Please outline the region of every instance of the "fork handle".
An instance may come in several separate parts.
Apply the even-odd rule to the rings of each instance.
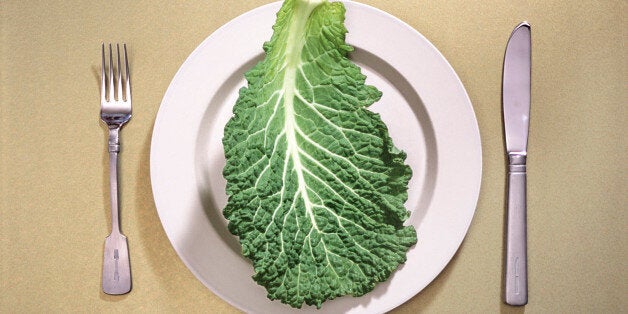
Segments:
[[[104,293],[111,295],[119,295],[128,293],[131,289],[131,274],[127,240],[125,236],[119,233],[113,233],[105,239],[104,250],[102,280],[102,288]]]
[[[110,182],[110,200],[111,222],[111,233],[120,233],[119,212],[119,202],[118,179],[118,160],[119,144],[112,145],[110,142],[109,147],[109,160]],[[115,150],[111,150],[113,146]]]
[[[505,303],[512,305],[519,306],[527,304],[528,300],[527,267],[527,225],[526,221],[527,211],[526,191],[527,180],[525,156],[515,155],[509,157],[508,185],[507,226],[505,284]]]
[[[118,184],[118,154],[120,149],[119,140],[119,128],[109,128],[109,143],[108,148],[109,152],[110,176],[111,222],[111,234],[107,237],[105,241],[102,284],[103,292],[115,295],[128,293],[131,289],[131,278],[127,239],[120,231],[119,215]]]

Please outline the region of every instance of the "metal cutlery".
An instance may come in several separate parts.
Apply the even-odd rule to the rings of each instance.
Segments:
[[[118,189],[118,154],[120,150],[119,133],[123,125],[129,121],[132,115],[131,86],[126,44],[123,44],[124,58],[124,80],[122,74],[120,46],[116,43],[117,59],[117,66],[114,70],[112,45],[109,44],[108,70],[106,70],[106,58],[105,45],[103,42],[102,48],[101,95],[101,120],[107,125],[109,132],[108,146],[110,173],[111,225],[111,234],[105,238],[102,280],[103,293],[115,295],[128,293],[131,289],[131,277],[127,238],[120,232]]]
[[[527,179],[526,170],[527,147],[530,109],[531,79],[531,26],[526,22],[522,22],[513,31],[508,42],[504,59],[502,95],[504,128],[508,161],[507,229],[505,271],[505,303],[518,306],[527,304],[528,300],[527,267],[527,232],[526,213],[527,209],[526,192]]]

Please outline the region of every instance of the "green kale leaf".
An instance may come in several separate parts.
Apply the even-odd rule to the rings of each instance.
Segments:
[[[403,224],[410,214],[404,207],[411,170],[405,163],[406,154],[395,147],[379,115],[366,108],[381,97],[381,92],[372,86],[365,85],[365,77],[358,66],[349,60],[348,54],[353,48],[345,43],[345,8],[342,3],[323,0],[285,0],[278,14],[271,39],[264,44],[265,58],[245,74],[249,86],[241,89],[230,120],[225,127],[223,142],[227,162],[223,174],[227,181],[228,202],[223,212],[231,232],[239,237],[243,255],[252,260],[255,272],[253,279],[267,289],[268,297],[298,308],[304,303],[320,307],[324,301],[345,295],[360,296],[372,290],[378,282],[385,281],[406,259],[406,251],[417,242],[415,228]]]

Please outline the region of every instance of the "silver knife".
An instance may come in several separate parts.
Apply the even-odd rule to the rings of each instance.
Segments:
[[[506,243],[505,278],[505,303],[518,306],[527,304],[528,300],[527,269],[526,184],[526,164],[530,106],[531,82],[531,28],[527,22],[522,22],[513,31],[508,42],[504,59],[502,95],[503,111],[503,117],[508,164],[507,238]]]

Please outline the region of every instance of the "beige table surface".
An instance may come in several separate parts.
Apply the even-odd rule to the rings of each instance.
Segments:
[[[153,201],[149,171],[149,151],[154,120],[167,87],[179,67],[196,46],[221,25],[269,0],[233,1],[39,1],[7,0],[0,2],[1,43],[0,154],[1,199],[0,313],[132,312],[191,312],[226,313],[238,311],[205,288],[180,261],[162,228]],[[423,291],[393,312],[401,313],[484,313],[507,312],[552,313],[626,313],[628,309],[627,216],[628,200],[626,155],[628,123],[626,1],[504,1],[496,0],[476,1],[362,0],[402,19],[427,37],[451,63],[465,85],[477,116],[483,144],[483,180],[477,210],[468,234],[457,254],[437,279]],[[529,181],[529,260],[530,302],[526,307],[512,308],[501,304],[502,242],[504,215],[505,164],[501,117],[501,76],[504,47],[512,28],[524,18],[533,25],[533,89],[528,167]],[[122,229],[129,238],[133,276],[133,292],[123,296],[107,296],[100,291],[103,240],[109,227],[106,133],[99,119],[99,93],[98,80],[100,45],[102,41],[127,41],[134,81],[134,118],[122,133],[121,180]]]

